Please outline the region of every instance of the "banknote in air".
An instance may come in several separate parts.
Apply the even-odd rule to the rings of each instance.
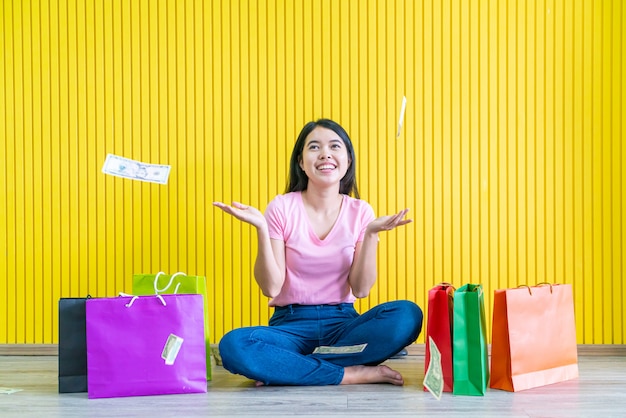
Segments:
[[[153,164],[145,163],[112,154],[108,154],[101,171],[106,174],[138,181],[151,182],[161,184],[167,184],[171,166],[167,165]]]

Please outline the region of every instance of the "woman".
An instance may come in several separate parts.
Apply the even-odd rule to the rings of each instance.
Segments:
[[[292,151],[287,191],[270,202],[264,216],[258,209],[235,202],[231,206],[220,202],[213,204],[227,213],[254,226],[258,236],[258,252],[254,268],[255,279],[275,310],[268,326],[249,327],[232,330],[223,337],[219,345],[223,364],[227,370],[257,381],[257,385],[314,385],[379,383],[404,384],[403,377],[396,371],[380,364],[416,340],[422,326],[422,310],[411,301],[395,301],[382,304],[361,315],[353,308],[354,299],[367,297],[376,280],[376,254],[379,232],[388,231],[411,222],[405,218],[408,208],[392,216],[375,217],[372,207],[366,202],[359,199],[355,176],[355,153],[349,136],[339,124],[326,118],[305,124]]]

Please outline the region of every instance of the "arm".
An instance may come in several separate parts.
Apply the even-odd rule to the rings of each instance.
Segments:
[[[283,285],[285,278],[285,258],[284,243],[279,240],[270,240],[267,222],[264,216],[258,209],[235,202],[230,206],[220,202],[214,202],[213,205],[221,209],[225,212],[244,222],[248,223],[255,227],[257,231],[258,243],[258,251],[254,267],[254,272],[255,278],[264,295],[271,298],[275,297],[280,291]]]
[[[262,291],[265,296],[272,298],[276,297],[282,288],[285,278],[285,255],[284,242],[280,240],[270,239],[267,226],[264,228],[257,228],[258,242],[258,251],[254,267],[254,272],[255,278]]]
[[[376,260],[378,241],[378,233],[366,233],[363,241],[357,243],[355,251],[353,263],[349,275],[349,280],[354,296],[358,298],[364,298],[368,295],[376,280],[377,276],[377,260]]]
[[[405,209],[394,215],[379,217],[373,221],[367,226],[364,237],[362,242],[357,243],[354,258],[349,277],[349,281],[353,294],[358,298],[363,298],[368,295],[376,280],[377,276],[377,265],[376,261],[378,241],[378,233],[382,231],[388,231],[413,221],[409,219],[403,219],[409,209]]]

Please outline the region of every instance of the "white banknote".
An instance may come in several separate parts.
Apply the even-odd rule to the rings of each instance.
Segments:
[[[0,394],[10,394],[22,391],[22,389],[18,389],[5,387],[0,387]]]
[[[439,350],[432,338],[429,335],[430,360],[423,384],[434,397],[438,400],[440,400],[442,395],[444,385],[442,365],[441,362],[441,355]]]
[[[103,173],[115,176],[129,179],[162,184],[167,184],[171,166],[167,165],[151,164],[133,160],[112,154],[108,154],[102,168]]]
[[[367,343],[362,344],[349,346],[320,346],[315,348],[312,354],[353,354],[362,352],[366,347]]]
[[[398,124],[398,126],[396,138],[400,137],[404,116],[405,114],[407,101],[406,96],[403,96]]]
[[[173,334],[170,334],[166,342],[161,356],[165,361],[165,365],[173,365],[182,345],[184,339],[180,337]]]

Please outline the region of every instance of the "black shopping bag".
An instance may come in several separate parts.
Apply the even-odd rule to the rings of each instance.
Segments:
[[[61,298],[58,305],[59,311],[58,367],[58,393],[68,393],[87,392],[87,358],[86,335],[86,298]]]

